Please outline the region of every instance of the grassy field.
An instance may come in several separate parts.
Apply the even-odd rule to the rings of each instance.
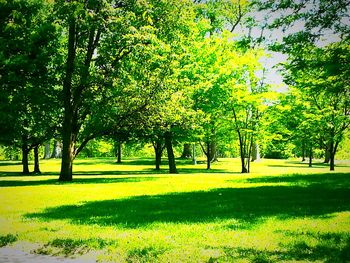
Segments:
[[[57,183],[60,162],[56,160],[42,161],[42,175],[20,176],[21,167],[19,162],[0,162],[0,245],[38,253],[86,259],[92,258],[102,262],[218,262],[350,262],[350,162],[339,163],[335,173],[329,173],[328,166],[317,164],[310,168],[296,160],[265,160],[252,164],[252,173],[246,176],[239,173],[239,162],[235,159],[221,159],[208,173],[204,163],[194,166],[188,161],[178,161],[179,174],[169,175],[165,169],[159,172],[153,171],[153,160],[143,159],[129,159],[117,165],[113,159],[75,160],[74,171],[74,181],[70,183]]]

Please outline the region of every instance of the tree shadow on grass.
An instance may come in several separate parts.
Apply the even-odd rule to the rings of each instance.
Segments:
[[[252,262],[285,262],[306,261],[308,262],[319,261],[331,263],[336,262],[349,262],[350,258],[350,236],[346,234],[342,234],[332,233],[333,234],[328,234],[326,238],[318,234],[316,244],[311,245],[304,241],[303,236],[299,235],[295,237],[296,239],[291,243],[281,244],[283,248],[276,251],[262,250],[250,248],[230,248],[228,247],[223,249],[226,257],[233,262],[239,259],[245,258]],[[328,241],[334,241],[338,241],[333,243]]]
[[[291,185],[321,186],[329,188],[344,187],[350,188],[350,173],[325,173],[323,174],[292,174],[288,175],[268,176],[252,178],[248,178],[242,181],[244,182],[251,183],[287,183]]]
[[[60,182],[56,179],[38,180],[30,180],[26,181],[16,180],[1,180],[0,183],[0,187],[6,187],[25,186],[29,186],[50,185],[75,184],[97,184],[120,183],[131,183],[149,181],[153,181],[158,179],[161,177],[149,177],[146,176],[142,177],[124,177],[106,178],[102,177],[98,178],[75,178],[73,181],[69,182]]]
[[[312,167],[308,167],[308,163],[306,161],[305,163],[298,161],[287,161],[286,163],[282,164],[267,164],[268,167],[279,167],[283,168],[287,167],[296,168],[311,168],[309,169],[318,168],[322,168],[329,167],[329,164],[325,163],[314,163],[313,162]],[[350,166],[339,164],[334,165],[337,167],[348,167]]]
[[[237,220],[242,227],[246,227],[242,222],[251,225],[265,217],[274,216],[281,218],[288,218],[310,216],[318,217],[330,213],[350,210],[350,189],[345,188],[331,189],[323,187],[305,187],[265,186],[252,188],[225,188],[204,192],[205,191],[177,193],[162,195],[132,197],[125,199],[119,199],[89,202],[77,205],[72,205],[49,208],[39,213],[27,214],[26,217],[40,219],[46,221],[58,219],[67,220],[76,224],[95,224],[105,226],[115,226],[129,228],[146,227],[153,223],[187,223],[210,222],[218,220],[231,219]]]
[[[13,166],[20,165],[23,164],[19,161],[0,161],[0,166]]]

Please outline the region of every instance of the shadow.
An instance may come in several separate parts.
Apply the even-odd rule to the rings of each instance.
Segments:
[[[350,210],[350,189],[346,188],[331,189],[323,187],[289,187],[281,186],[269,187],[265,186],[253,188],[226,188],[207,191],[190,192],[161,195],[132,197],[130,198],[88,202],[81,204],[49,208],[39,213],[27,214],[26,217],[40,219],[46,221],[58,219],[67,220],[76,224],[91,224],[115,226],[130,228],[134,228],[146,226],[156,223],[168,222],[177,223],[206,222],[228,219],[236,219],[241,227],[246,227],[246,224],[253,224],[265,217],[274,216],[282,219],[307,216],[316,217],[331,213]]]
[[[53,179],[41,180],[32,180],[28,181],[12,180],[6,180],[0,181],[0,187],[4,187],[25,186],[29,186],[50,185],[75,184],[97,184],[120,183],[131,183],[149,181],[153,181],[158,179],[161,177],[148,177],[144,176],[146,177],[133,177],[111,178],[74,178],[73,181],[69,182],[59,182],[57,178]]]
[[[253,178],[244,179],[243,182],[252,183],[287,183],[291,185],[298,185],[317,186],[321,186],[329,188],[344,187],[350,187],[350,173],[333,173],[329,173],[319,174],[293,174],[289,175],[269,176]],[[233,181],[232,179],[228,181]]]
[[[187,174],[202,173],[200,174],[206,173],[210,174],[211,173],[216,173],[233,174],[242,174],[239,172],[235,172],[229,171],[225,169],[222,169],[212,168],[209,170],[208,170],[205,168],[181,168],[181,167],[177,169],[180,174]]]
[[[311,168],[309,169],[316,168],[322,168],[329,167],[329,164],[323,163],[314,163],[313,162],[312,167],[308,167],[308,163],[306,161],[305,163],[298,161],[289,161],[284,164],[267,164],[268,167],[278,167],[282,168],[286,167],[297,168]],[[344,165],[336,164],[335,167],[349,167],[350,170],[350,167],[346,165]]]
[[[21,161],[0,161],[0,166],[9,166],[22,165]]]
[[[223,248],[225,256],[233,262],[239,259],[245,258],[249,260],[249,262],[286,262],[305,261],[310,262],[314,261],[331,263],[336,262],[349,262],[350,258],[350,237],[345,235],[342,238],[341,243],[330,243],[321,236],[319,236],[316,245],[311,246],[301,239],[299,241],[287,244],[283,250],[274,251],[253,249],[254,248]]]

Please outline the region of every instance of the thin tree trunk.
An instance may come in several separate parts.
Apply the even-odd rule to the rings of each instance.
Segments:
[[[251,138],[249,144],[248,150],[247,163],[247,173],[250,173],[250,163],[252,150],[253,144],[253,135],[251,135]]]
[[[306,152],[305,148],[305,144],[303,142],[302,144],[302,161],[303,163],[306,159],[306,153],[304,152]]]
[[[169,173],[177,173],[176,165],[175,160],[174,154],[172,146],[172,138],[171,131],[170,133],[169,131],[165,133],[165,143],[167,150],[168,159],[169,165]]]
[[[309,152],[309,167],[312,167],[313,151],[312,147],[311,145]]]
[[[39,145],[38,145],[34,147],[34,173],[39,174],[41,173],[39,166]]]
[[[241,173],[248,173],[248,171],[245,164],[245,152],[243,148],[244,146],[242,140],[242,139],[239,135],[240,147],[240,151],[241,167]]]
[[[116,141],[115,144],[115,154],[117,158],[117,163],[122,163],[122,145],[120,141]]]
[[[330,157],[330,171],[334,171],[335,169],[335,154],[337,149],[338,143],[334,143],[334,140],[335,134],[333,129],[331,132],[331,139],[329,147]]]
[[[117,163],[122,163],[122,145],[119,141],[118,148],[118,152]]]
[[[26,140],[24,140],[22,144],[22,174],[26,175],[29,174],[29,167],[28,156],[29,152],[28,147]]]
[[[161,161],[163,149],[162,143],[160,141],[156,141],[158,142],[153,143],[153,145],[155,153],[155,164],[156,168],[154,169],[159,170],[160,170]]]
[[[206,154],[207,158],[207,170],[210,170],[211,168],[211,152],[210,143],[208,140],[207,145],[207,150]]]

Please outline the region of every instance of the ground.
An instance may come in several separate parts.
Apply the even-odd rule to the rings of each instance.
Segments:
[[[239,174],[240,167],[238,159],[220,159],[209,172],[205,170],[205,162],[194,166],[188,161],[179,161],[178,169],[180,173],[175,175],[167,174],[166,166],[159,172],[154,171],[152,159],[129,159],[117,165],[113,159],[75,160],[74,169],[74,181],[69,183],[58,183],[59,160],[42,161],[42,175],[22,176],[20,162],[0,161],[0,245],[6,250],[15,249],[24,253],[38,254],[105,262],[281,262],[318,262],[350,262],[350,162],[339,162],[334,173],[326,165],[318,164],[311,168],[297,160],[265,160],[252,164],[252,174]]]

